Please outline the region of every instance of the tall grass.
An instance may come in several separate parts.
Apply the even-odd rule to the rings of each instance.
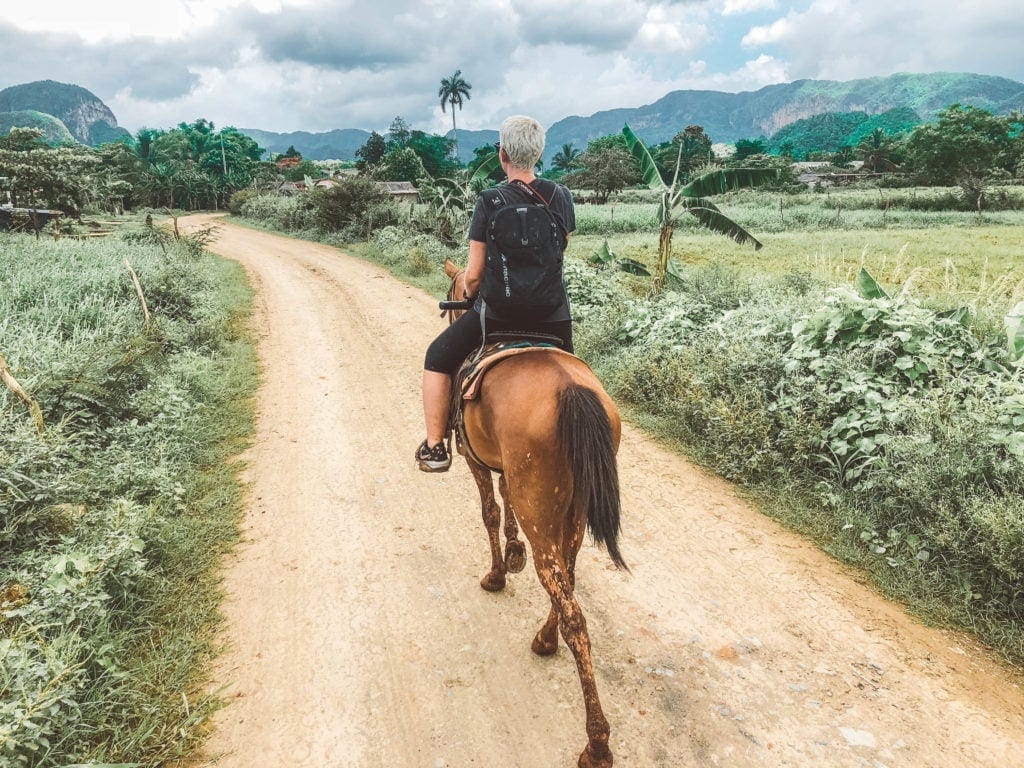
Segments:
[[[88,762],[156,764],[189,753],[217,701],[201,688],[218,598],[211,566],[234,537],[240,494],[225,458],[240,449],[252,425],[248,397],[255,385],[256,370],[252,346],[241,326],[251,298],[240,267],[175,243],[164,250],[144,235],[83,243],[0,236],[0,348],[18,379],[40,404],[47,427],[38,434],[23,405],[4,389],[0,393],[0,764],[16,766],[61,766]],[[153,318],[153,329],[145,331],[138,299],[122,259],[127,257],[139,275]]]

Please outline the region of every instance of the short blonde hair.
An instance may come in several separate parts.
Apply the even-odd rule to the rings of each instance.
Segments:
[[[525,115],[515,115],[505,119],[501,125],[499,134],[501,148],[505,150],[509,163],[516,168],[524,170],[532,170],[541,158],[545,144],[545,131],[538,121]]]

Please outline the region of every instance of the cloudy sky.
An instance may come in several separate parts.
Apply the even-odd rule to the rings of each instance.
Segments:
[[[457,117],[460,128],[495,128],[508,113],[529,113],[548,124],[566,116],[650,103],[672,90],[686,88],[744,91],[801,78],[849,79],[903,72],[966,71],[1024,80],[1024,19],[1019,0],[632,0],[314,0],[93,0],[50,0],[45,3],[17,3],[17,11],[0,17],[0,87],[42,79],[74,83],[92,90],[111,107],[125,128],[166,127],[201,116],[223,125],[279,131],[343,128],[384,129],[399,114],[419,129],[442,132],[451,126],[436,97],[440,79],[459,69],[472,85],[471,97]]]

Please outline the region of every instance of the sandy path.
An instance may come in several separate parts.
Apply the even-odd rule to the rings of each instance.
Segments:
[[[490,561],[475,488],[463,462],[445,476],[416,472],[410,456],[422,433],[418,386],[423,348],[441,326],[434,299],[334,249],[227,225],[212,249],[243,264],[258,292],[256,317],[263,370],[257,438],[247,457],[252,498],[244,522],[245,543],[225,568],[229,649],[216,674],[231,700],[216,719],[206,755],[218,766],[567,768],[585,744],[581,697],[574,666],[564,645],[553,659],[536,658],[528,646],[549,605],[530,566],[500,594],[488,594],[477,586]],[[1024,766],[1024,697],[1019,678],[955,634],[924,628],[881,599],[820,552],[750,508],[730,487],[627,428],[620,454],[624,509],[623,553],[634,569],[631,577],[613,570],[605,554],[586,544],[579,561],[579,595],[590,624],[598,678],[617,766],[871,766],[875,767]],[[188,228],[209,221],[192,216]]]

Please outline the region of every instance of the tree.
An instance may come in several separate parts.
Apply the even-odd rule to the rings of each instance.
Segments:
[[[406,147],[409,141],[411,133],[409,124],[400,116],[396,116],[389,127],[388,132],[387,149],[390,151],[396,149],[401,149]]]
[[[380,168],[381,178],[388,181],[407,181],[411,182],[428,175],[420,158],[413,149],[407,147],[399,149],[394,149],[388,152],[383,159]]]
[[[730,237],[740,244],[751,243],[757,251],[763,245],[740,226],[722,213],[707,197],[733,190],[758,186],[775,180],[778,174],[774,168],[736,168],[711,171],[682,186],[678,186],[682,160],[682,144],[678,151],[679,156],[671,184],[665,183],[649,150],[628,126],[624,125],[622,135],[638,165],[644,182],[651,188],[662,193],[659,208],[660,231],[659,242],[659,260],[655,277],[655,291],[663,290],[668,272],[672,237],[676,221],[676,208],[695,216],[702,225],[711,230]]]
[[[302,158],[302,154],[297,151],[293,145],[290,145],[286,151],[279,157],[290,158]]]
[[[387,144],[384,138],[374,130],[363,146],[356,150],[355,155],[357,159],[356,163],[356,167],[361,174],[368,173],[378,166],[384,157],[388,150]]]
[[[472,86],[461,77],[461,70],[457,69],[451,77],[442,79],[438,94],[443,112],[450,103],[452,110],[453,132],[454,140],[453,144],[455,157],[458,158],[457,135],[455,119],[456,106],[461,110],[464,98],[469,101]]]
[[[993,116],[989,111],[975,107],[956,104],[938,113],[938,122],[916,127],[908,140],[907,150],[911,163],[927,182],[935,184],[955,184],[961,187],[968,201],[977,203],[980,209],[985,187],[999,176],[1013,172],[1017,159],[1011,134],[1011,119]]]
[[[831,156],[830,162],[835,166],[841,168],[848,166],[855,156],[853,148],[848,145],[841,145]]]
[[[576,166],[577,160],[581,154],[580,150],[575,149],[571,143],[564,144],[559,152],[555,154],[552,160],[552,168],[565,172],[573,170]]]
[[[565,182],[574,188],[593,189],[597,203],[604,203],[619,190],[640,183],[642,177],[632,156],[625,150],[608,142],[599,143],[595,148],[590,148],[596,143],[592,141],[584,154],[577,159],[578,169],[565,177]]]
[[[712,157],[712,142],[700,125],[691,125],[675,135],[671,141],[652,147],[651,151],[663,180],[667,183],[674,175],[676,163],[680,162],[680,174],[685,179],[690,177],[695,171],[710,164]]]
[[[427,173],[434,178],[451,175],[459,166],[458,160],[454,159],[453,151],[454,141],[445,137],[416,130],[412,130],[406,146],[418,155]]]
[[[871,133],[863,137],[855,148],[855,156],[864,163],[863,170],[876,173],[883,172],[893,172],[898,170],[898,164],[896,160],[901,150],[895,139],[879,127],[873,129]]]
[[[313,161],[307,160],[301,160],[298,164],[286,168],[282,171],[285,179],[295,182],[302,181],[307,177],[317,179],[321,176],[320,171]]]
[[[58,208],[69,213],[76,213],[86,201],[94,197],[97,184],[91,173],[100,165],[99,154],[84,145],[50,147],[42,141],[43,132],[36,128],[12,128],[8,136],[0,139],[0,176],[3,180],[3,188],[8,191],[15,206]]]
[[[766,154],[768,150],[766,142],[762,139],[740,139],[735,143],[736,151],[732,158],[733,161],[739,161],[756,154]]]

